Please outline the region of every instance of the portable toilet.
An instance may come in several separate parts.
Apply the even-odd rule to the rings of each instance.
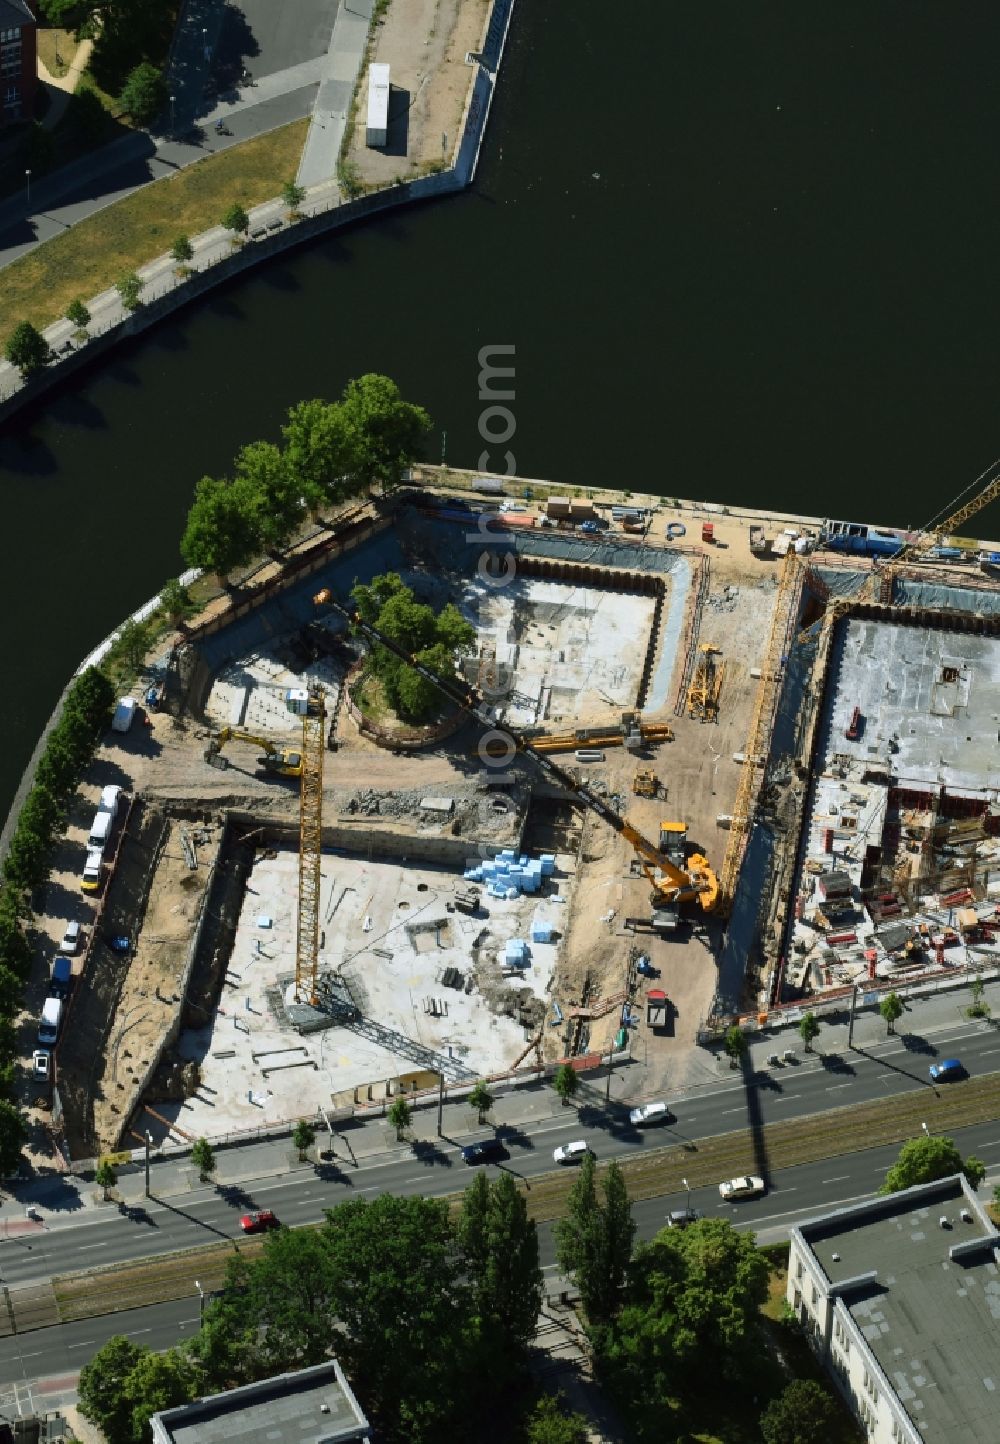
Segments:
[[[384,147],[387,142],[389,97],[390,93],[390,65],[381,63],[371,63],[369,67],[368,104],[366,131],[366,147]]]

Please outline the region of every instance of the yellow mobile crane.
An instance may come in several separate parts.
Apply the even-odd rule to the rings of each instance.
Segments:
[[[295,988],[295,1001],[316,1005],[319,944],[319,908],[321,875],[322,819],[325,701],[321,689],[289,688],[284,694],[286,708],[301,719],[302,747],[299,753],[279,747],[272,740],[232,728],[225,728],[213,737],[206,751],[206,760],[219,766],[221,749],[229,741],[253,742],[264,747],[266,753],[258,762],[266,772],[300,778],[300,833]]]
[[[653,926],[666,930],[676,927],[676,909],[681,903],[696,902],[703,912],[710,913],[715,909],[719,892],[716,877],[706,858],[700,852],[685,857],[686,826],[682,823],[661,824],[661,847],[657,847],[595,792],[548,756],[531,740],[516,732],[498,733],[486,704],[477,692],[458,681],[442,679],[393,640],[334,598],[330,590],[325,588],[314,596],[314,604],[336,611],[371,642],[385,647],[481,724],[491,736],[508,735],[518,751],[529,754],[541,770],[619,833],[636,853],[640,867],[652,886]]]

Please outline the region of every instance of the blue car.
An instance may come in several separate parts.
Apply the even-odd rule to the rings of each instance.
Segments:
[[[959,1059],[946,1059],[931,1065],[929,1069],[931,1080],[944,1082],[956,1080],[965,1076],[965,1070]]]
[[[595,521],[588,520],[583,522],[580,527],[581,532],[589,534],[598,533],[600,530],[599,524]]]

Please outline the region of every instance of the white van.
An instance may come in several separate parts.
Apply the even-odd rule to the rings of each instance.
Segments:
[[[97,891],[100,885],[103,855],[101,850],[96,848],[89,848],[81,879],[81,888],[85,891]]]
[[[102,789],[98,811],[110,813],[112,818],[116,816],[120,798],[123,788],[116,784],[109,784]]]
[[[37,1033],[37,1040],[39,1045],[43,1047],[53,1047],[58,1039],[63,1012],[63,1003],[61,999],[50,996],[45,999]]]
[[[93,819],[88,839],[88,848],[97,850],[103,855],[108,841],[113,823],[113,814],[109,812],[99,809]]]
[[[112,731],[126,734],[130,729],[136,713],[137,703],[134,698],[126,697],[119,701],[114,712],[111,724]]]

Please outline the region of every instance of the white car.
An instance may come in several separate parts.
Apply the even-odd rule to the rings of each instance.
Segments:
[[[558,1164],[573,1164],[580,1163],[584,1157],[592,1151],[584,1140],[577,1140],[556,1148],[553,1155],[554,1161]]]
[[[723,1200],[728,1201],[753,1198],[765,1193],[764,1181],[759,1177],[753,1176],[741,1176],[719,1184],[719,1191]]]
[[[32,1055],[32,1076],[37,1081],[48,1081],[51,1069],[51,1055],[48,1050],[36,1049]]]
[[[67,926],[59,946],[59,953],[66,955],[74,955],[79,947],[81,936],[81,929],[79,921],[70,921]]]
[[[672,1116],[668,1105],[661,1101],[655,1101],[632,1109],[629,1114],[629,1120],[632,1125],[638,1127],[654,1126],[668,1121]]]

